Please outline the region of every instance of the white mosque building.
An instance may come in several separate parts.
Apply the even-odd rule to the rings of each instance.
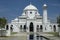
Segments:
[[[30,4],[29,5],[25,7],[21,16],[19,16],[13,20],[12,20],[10,24],[9,22],[6,26],[6,30],[9,30],[13,32],[58,32],[58,24],[56,23],[50,23],[52,22],[48,19],[47,12],[47,5],[45,3],[43,6],[43,16],[41,16],[38,10],[34,5]]]

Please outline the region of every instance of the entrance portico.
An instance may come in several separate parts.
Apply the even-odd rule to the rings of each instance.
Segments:
[[[34,32],[34,26],[32,22],[31,22],[29,26],[30,29],[29,30],[30,32]]]

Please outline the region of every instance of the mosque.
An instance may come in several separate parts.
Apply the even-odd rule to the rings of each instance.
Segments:
[[[13,32],[58,32],[58,24],[56,23],[51,23],[51,22],[48,18],[47,13],[48,15],[47,10],[47,5],[45,4],[42,6],[43,10],[43,16],[41,16],[38,10],[34,5],[30,4],[29,5],[25,7],[23,11],[21,16],[19,16],[13,20],[12,20],[10,24],[9,22],[6,26],[6,30],[9,30]]]

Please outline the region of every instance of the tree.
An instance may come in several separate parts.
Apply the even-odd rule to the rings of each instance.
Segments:
[[[7,22],[6,18],[0,18],[0,27],[1,31],[0,29],[1,35],[1,36],[5,36],[3,34],[3,32],[2,28],[5,28],[5,26]]]
[[[0,29],[5,27],[5,26],[7,22],[6,18],[0,18]]]
[[[58,27],[59,33],[59,37],[60,35],[60,16],[58,16],[57,19],[58,26],[59,28]]]
[[[57,22],[59,25],[58,26],[60,27],[60,16],[57,17]]]

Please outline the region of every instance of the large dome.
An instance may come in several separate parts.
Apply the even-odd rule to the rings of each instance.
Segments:
[[[28,6],[23,9],[25,10],[29,10],[31,9],[35,10],[39,10],[33,5],[32,4],[28,5]]]

